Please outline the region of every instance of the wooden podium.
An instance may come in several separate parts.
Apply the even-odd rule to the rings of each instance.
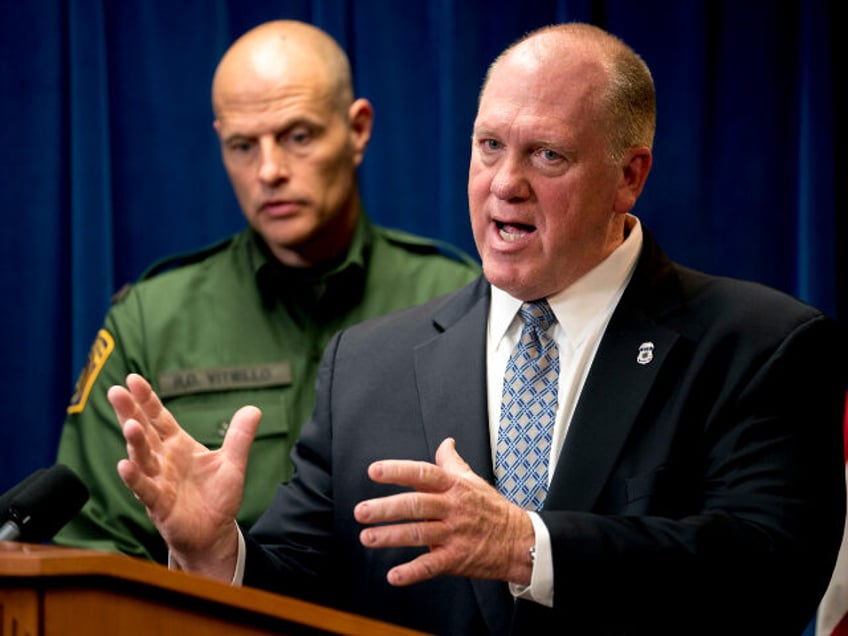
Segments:
[[[162,565],[118,554],[11,542],[0,542],[0,636],[217,636],[260,636],[335,634],[370,636],[411,636],[419,632],[248,587],[235,587],[182,572],[170,571]]]

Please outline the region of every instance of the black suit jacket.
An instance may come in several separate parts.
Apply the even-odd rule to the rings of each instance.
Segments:
[[[840,543],[845,512],[845,486],[841,420],[845,386],[835,325],[817,310],[761,285],[708,276],[669,262],[647,232],[636,271],[605,332],[576,409],[541,516],[551,533],[555,578],[554,609],[512,599],[505,583],[444,576],[412,587],[393,588],[385,582],[386,570],[419,554],[419,549],[363,549],[352,511],[357,501],[397,491],[368,481],[366,467],[376,459],[401,458],[432,461],[438,444],[449,435],[476,473],[494,483],[487,419],[485,331],[491,291],[484,278],[444,298],[344,330],[327,347],[319,375],[316,407],[293,454],[297,473],[249,534],[245,583],[299,596],[429,632],[447,634],[801,634],[827,584]]]

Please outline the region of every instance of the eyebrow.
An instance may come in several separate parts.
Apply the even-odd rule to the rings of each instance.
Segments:
[[[223,138],[225,142],[229,142],[235,139],[256,139],[261,136],[267,134],[272,134],[276,136],[287,133],[300,126],[307,128],[314,131],[321,131],[325,129],[326,125],[315,120],[300,116],[285,123],[281,126],[275,127],[270,131],[264,130],[258,133],[250,133],[235,131]]]

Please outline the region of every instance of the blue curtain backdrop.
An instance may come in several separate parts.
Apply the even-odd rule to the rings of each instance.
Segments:
[[[377,222],[452,241],[474,253],[467,215],[466,182],[470,134],[479,86],[488,63],[508,44],[529,29],[564,20],[592,21],[621,36],[642,54],[653,70],[658,92],[659,123],[653,172],[636,210],[672,257],[701,269],[769,283],[844,319],[847,301],[838,248],[846,239],[835,182],[837,159],[835,60],[842,42],[833,36],[835,9],[830,2],[594,0],[0,0],[0,285],[3,376],[0,397],[5,413],[0,429],[0,492],[53,460],[66,403],[113,293],[159,257],[200,247],[240,228],[243,221],[222,167],[212,124],[209,90],[215,64],[229,43],[248,28],[268,19],[295,18],[313,22],[335,36],[351,56],[358,94],[372,99],[376,113],[375,133],[360,174],[367,208]]]

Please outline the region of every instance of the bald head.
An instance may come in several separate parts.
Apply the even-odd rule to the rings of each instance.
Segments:
[[[279,261],[291,267],[314,267],[338,257],[350,245],[360,213],[356,171],[363,158],[370,137],[373,109],[367,99],[353,97],[350,65],[344,52],[326,32],[304,22],[281,20],[261,24],[238,38],[221,59],[212,83],[213,124],[220,141],[223,161],[241,208],[251,226]]]
[[[289,86],[308,85],[320,91],[341,110],[346,109],[354,99],[349,61],[343,50],[327,33],[309,24],[291,20],[279,20],[261,24],[241,36],[227,51],[217,67],[212,83],[212,107],[217,118],[224,102],[261,99],[262,94],[281,90]]]
[[[622,40],[598,27],[589,24],[573,22],[547,26],[529,33],[505,50],[490,66],[480,96],[500,70],[505,74],[514,73],[516,67],[531,73],[544,72],[556,79],[557,69],[562,69],[562,77],[571,79],[575,65],[582,65],[595,80],[589,87],[600,120],[598,124],[606,128],[612,160],[617,160],[626,149],[637,146],[652,147],[656,122],[655,90],[650,70],[640,56]],[[562,90],[570,90],[570,86],[566,78],[558,87]]]

